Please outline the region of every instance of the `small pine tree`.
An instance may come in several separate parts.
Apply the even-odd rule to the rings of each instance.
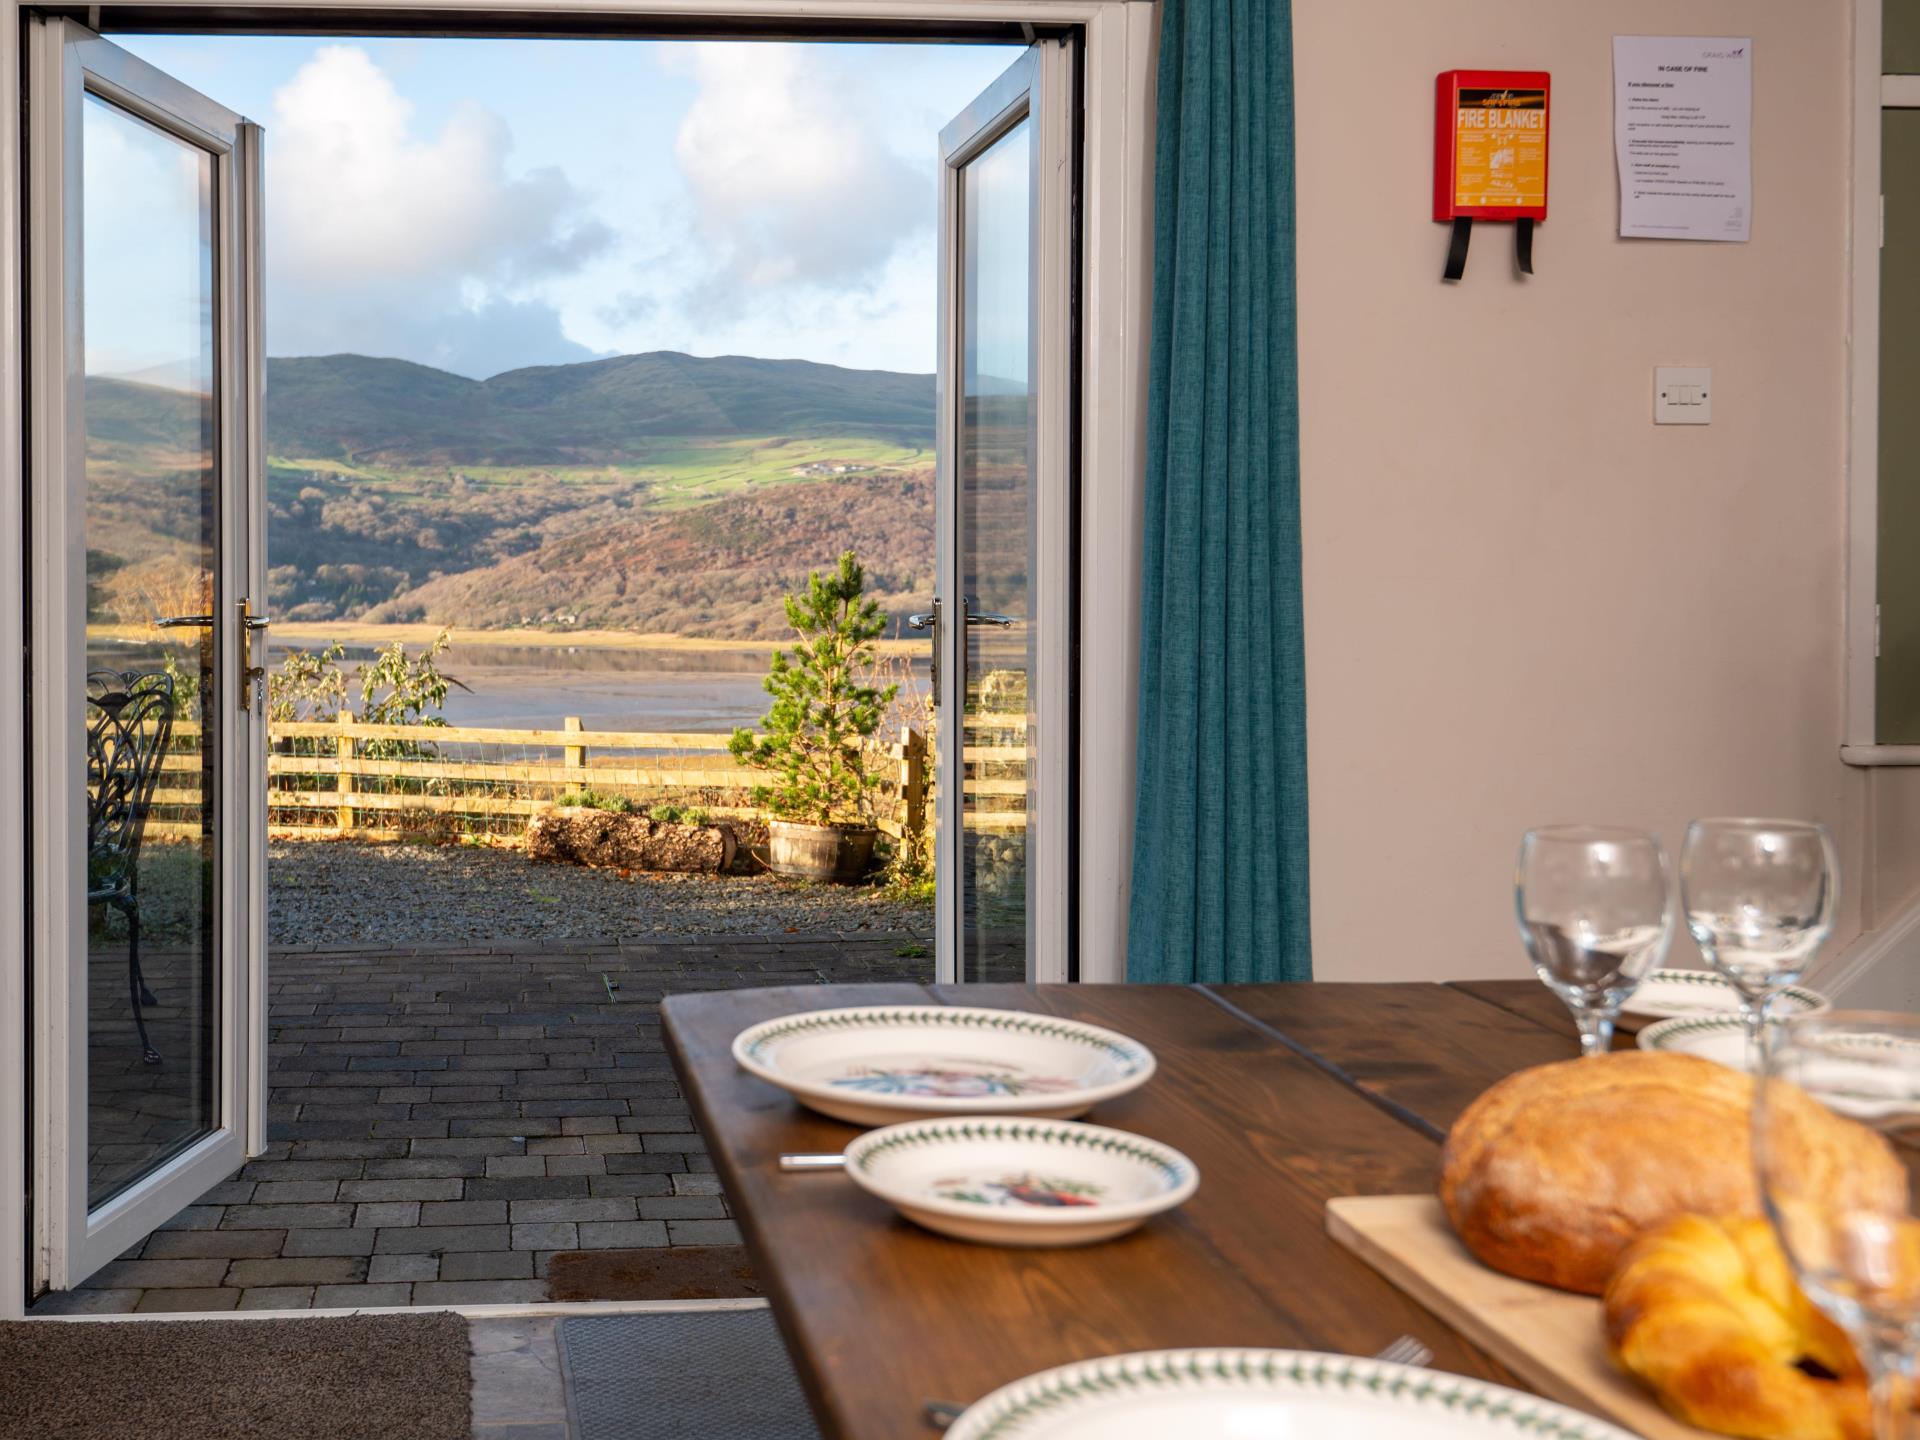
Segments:
[[[899,687],[865,684],[875,658],[874,642],[885,630],[886,620],[875,601],[863,598],[864,572],[853,551],[846,551],[833,571],[810,573],[805,594],[785,597],[786,619],[800,639],[791,656],[776,649],[762,687],[774,698],[759,736],[744,728],[734,731],[728,748],[739,763],[773,772],[775,783],[753,787],[753,800],[781,819],[820,825],[868,823],[874,812],[873,792],[885,777],[868,773],[864,743],[875,731]]]

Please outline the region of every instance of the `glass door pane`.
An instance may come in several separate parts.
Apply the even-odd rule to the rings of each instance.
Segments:
[[[87,1206],[96,1208],[211,1133],[220,1122],[216,1079],[219,972],[216,876],[220,709],[214,620],[224,610],[218,571],[221,514],[214,388],[216,353],[215,155],[89,92],[82,101],[81,276],[84,348],[85,669],[71,682],[84,687],[83,814],[74,821],[85,836],[84,900],[86,912]]]
[[[1033,153],[1031,120],[1024,117],[959,170],[959,376],[955,447],[957,557],[961,724],[964,733],[960,805],[960,979],[1022,982],[1029,974],[1030,684],[1036,626],[1031,578],[1035,527],[1033,363]]]
[[[260,130],[73,21],[36,15],[28,25],[28,397],[32,566],[29,570],[34,1017],[33,1288],[69,1289],[238,1170],[265,1110],[263,983],[264,714],[242,686],[246,603],[259,584],[264,461],[258,447]]]

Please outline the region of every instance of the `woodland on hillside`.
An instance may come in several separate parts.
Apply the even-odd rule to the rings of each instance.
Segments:
[[[926,602],[933,584],[932,377],[736,357],[705,359],[665,353],[512,372],[481,383],[402,361],[348,355],[270,361],[267,413],[270,601],[286,621],[422,621],[468,627],[603,628],[739,639],[781,636],[783,596],[851,545],[867,564],[871,594],[895,617]],[[190,533],[203,475],[185,458],[204,453],[205,397],[140,381],[91,376],[88,383],[89,457],[97,488],[90,516],[90,566],[103,583],[129,588],[130,616],[143,608],[130,588]]]

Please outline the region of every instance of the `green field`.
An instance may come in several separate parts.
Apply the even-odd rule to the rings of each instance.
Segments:
[[[813,478],[805,468],[814,465],[855,465],[871,471],[915,468],[932,462],[930,450],[867,437],[663,437],[641,443],[639,458],[615,464],[512,466],[458,465],[403,467],[352,464],[343,460],[272,456],[268,463],[283,481],[321,477],[373,487],[396,502],[442,500],[460,490],[505,492],[523,498],[545,487],[570,487],[577,504],[580,490],[646,491],[645,508],[669,510],[705,503],[753,484],[789,484]]]

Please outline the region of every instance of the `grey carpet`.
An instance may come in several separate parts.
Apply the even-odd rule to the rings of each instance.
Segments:
[[[470,1430],[470,1355],[466,1321],[455,1314],[435,1313],[264,1320],[66,1322],[47,1319],[0,1323],[0,1437],[39,1440],[388,1440],[465,1440]]]
[[[573,1440],[818,1440],[818,1433],[769,1309],[757,1308],[567,1318],[557,1328]]]

